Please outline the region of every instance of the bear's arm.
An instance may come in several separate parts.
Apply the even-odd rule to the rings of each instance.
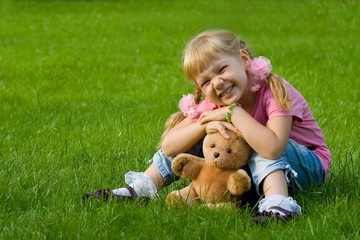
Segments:
[[[188,178],[194,180],[198,175],[204,164],[205,160],[204,158],[200,158],[196,156],[184,153],[177,155],[174,159],[172,163],[172,169],[176,175],[177,175],[183,178]]]

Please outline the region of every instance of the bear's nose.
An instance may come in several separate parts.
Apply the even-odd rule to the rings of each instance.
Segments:
[[[217,152],[215,152],[214,155],[215,158],[217,158],[221,155]]]

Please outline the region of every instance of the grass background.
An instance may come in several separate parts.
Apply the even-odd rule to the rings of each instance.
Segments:
[[[359,129],[359,50],[360,3],[356,0],[302,1],[275,0],[271,1],[184,1],[138,0],[134,1],[18,1],[1,0],[0,6],[0,239],[7,239],[200,239],[359,239]],[[163,199],[169,191],[187,183],[180,181],[160,191],[160,198],[146,206],[121,203],[82,202],[83,191],[104,187],[118,187],[124,184],[123,174],[129,170],[142,171],[146,168],[162,132],[164,120],[177,109],[177,103],[183,94],[192,92],[192,85],[185,80],[181,70],[181,52],[186,42],[195,34],[208,28],[224,28],[237,32],[249,44],[255,55],[265,55],[272,60],[274,71],[283,76],[304,94],[323,130],[333,156],[333,165],[329,181],[322,188],[306,190],[295,197],[303,207],[303,218],[288,224],[273,224],[258,226],[250,221],[251,209],[242,209],[233,212],[215,211],[199,208],[168,210]]]

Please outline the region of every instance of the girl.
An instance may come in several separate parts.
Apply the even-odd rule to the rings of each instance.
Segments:
[[[129,187],[113,190],[112,195],[119,199],[125,196],[138,196],[154,198],[156,194],[156,189],[171,183],[174,179],[170,166],[171,156],[190,150],[194,150],[207,131],[219,131],[226,139],[228,130],[241,132],[245,139],[254,150],[254,154],[250,157],[248,165],[258,194],[265,197],[259,202],[259,212],[252,217],[256,221],[262,221],[271,218],[282,220],[288,217],[295,217],[301,214],[301,208],[293,198],[289,197],[288,186],[294,186],[299,189],[313,185],[321,185],[327,177],[331,163],[331,156],[322,132],[311,112],[307,103],[301,94],[285,80],[271,72],[272,68],[269,60],[264,57],[253,58],[251,53],[242,40],[231,32],[223,30],[211,30],[199,34],[188,43],[183,53],[183,68],[185,75],[196,85],[196,100],[203,94],[208,101],[216,105],[212,111],[204,111],[195,122],[189,115],[164,135],[161,145],[161,149],[154,156],[154,163],[143,173],[128,173],[126,177]],[[108,198],[108,192],[101,190],[94,195]]]

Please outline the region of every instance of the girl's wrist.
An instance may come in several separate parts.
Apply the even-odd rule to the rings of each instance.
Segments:
[[[205,133],[206,133],[206,127],[208,122],[204,123],[199,123],[201,122],[197,121],[193,123],[196,124],[199,128],[200,129]]]
[[[232,121],[231,120],[234,108],[238,106],[240,107],[242,106],[238,103],[234,103],[234,104],[229,105],[227,109],[226,115],[225,116],[226,120],[230,123],[232,123]]]

